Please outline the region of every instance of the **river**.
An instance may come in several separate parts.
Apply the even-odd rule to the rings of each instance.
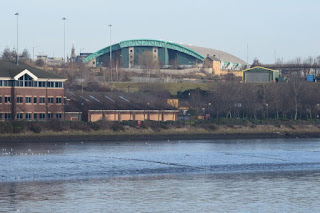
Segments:
[[[226,140],[168,141],[84,142],[80,141],[67,143],[63,142],[5,143],[0,143],[0,212],[157,212],[318,212],[320,208],[320,139],[265,139],[261,140]]]

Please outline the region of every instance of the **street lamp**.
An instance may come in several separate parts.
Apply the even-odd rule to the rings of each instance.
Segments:
[[[113,81],[112,78],[112,48],[111,44],[112,40],[111,40],[112,26],[110,23],[108,26],[110,29],[110,68],[111,76],[110,80]]]
[[[16,64],[18,65],[19,56],[18,53],[19,55],[18,50],[18,19],[19,13],[15,13],[14,15],[16,15],[17,19],[17,44],[16,59]]]
[[[65,21],[67,20],[64,16],[62,19],[64,23],[64,59],[63,60],[65,64]]]
[[[35,61],[34,58],[34,49],[40,46],[36,46],[32,47],[33,49],[33,63]]]

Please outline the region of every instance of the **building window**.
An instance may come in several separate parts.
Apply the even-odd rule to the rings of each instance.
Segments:
[[[57,113],[56,116],[57,119],[62,119],[62,114],[61,113]]]
[[[46,87],[46,82],[38,82],[38,87]]]
[[[17,97],[17,103],[23,103],[23,97]]]
[[[5,97],[5,103],[10,103],[11,101],[11,97]]]
[[[0,120],[2,120],[2,113],[0,113]]]
[[[34,113],[34,120],[37,120],[37,115],[38,114]]]
[[[3,86],[11,86],[12,84],[12,82],[7,80],[4,80],[3,82]]]
[[[0,96],[0,104],[2,104],[2,96]]]
[[[54,101],[54,99],[52,98],[48,98],[48,103],[53,103]]]
[[[44,97],[40,97],[39,99],[39,103],[45,103],[45,98]]]
[[[9,113],[5,113],[5,120],[10,120],[11,118],[11,114]]]
[[[26,120],[31,120],[31,113],[27,113],[25,114]]]
[[[31,87],[35,86],[33,79],[28,75],[26,74],[22,76],[16,81],[14,82],[15,86],[24,87]]]
[[[47,87],[52,87],[53,89],[54,85],[54,82],[47,82]]]
[[[62,88],[62,82],[53,82],[55,83],[55,87],[58,88]]]
[[[62,102],[62,98],[56,98],[56,102],[57,104],[61,104]]]
[[[31,97],[25,97],[25,103],[32,103],[31,100],[32,100]]]
[[[33,99],[33,103],[35,103],[36,105],[37,101],[37,97],[34,97]]]
[[[24,76],[25,80],[24,78],[25,81],[24,86],[27,87],[32,87],[33,85],[33,80],[29,75],[25,74]]]
[[[18,121],[19,120],[22,120],[23,118],[23,114],[21,113],[17,113],[16,117]]]
[[[45,113],[40,113],[39,116],[40,120],[44,120],[45,118]]]
[[[52,113],[48,113],[48,119],[52,119]]]

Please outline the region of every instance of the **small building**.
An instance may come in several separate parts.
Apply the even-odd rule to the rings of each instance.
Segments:
[[[167,103],[167,99],[140,93],[129,93],[131,94],[120,92],[68,92],[68,97],[70,98],[69,111],[78,112],[78,111],[82,112],[82,120],[90,122],[95,122],[100,120],[113,121],[143,121],[147,120],[158,121],[177,121],[179,110]]]
[[[14,62],[7,60],[0,60],[0,120],[35,120],[64,119],[64,82],[67,80],[57,75],[32,67],[20,61],[18,66]]]
[[[204,68],[207,68],[212,69],[212,73],[215,75],[219,75],[220,77],[221,73],[221,61],[217,58],[215,56],[211,56],[207,55],[207,56],[204,60]]]
[[[243,82],[258,83],[266,83],[275,82],[276,80],[279,76],[279,71],[266,68],[258,66],[251,68],[242,71],[242,80]]]
[[[64,64],[64,62],[63,58],[55,57],[48,57],[47,55],[41,54],[43,55],[37,55],[37,60],[41,60],[43,61],[45,66],[60,66]]]

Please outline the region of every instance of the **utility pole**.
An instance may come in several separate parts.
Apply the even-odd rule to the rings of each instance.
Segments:
[[[62,19],[64,23],[64,60],[63,58],[64,64],[66,63],[65,58],[65,23],[66,19],[64,16]]]
[[[249,64],[249,45],[247,43],[247,64]]]
[[[110,63],[109,61],[110,65],[110,68],[111,76],[110,80],[113,81],[112,72],[112,50],[111,41],[112,43],[111,37],[112,33],[111,35],[112,31],[112,25],[111,24],[107,26],[111,27],[110,28]]]
[[[15,14],[17,17],[17,45],[16,58],[16,64],[18,65],[19,56],[18,53],[19,55],[18,50],[18,19],[19,13],[15,13]]]

